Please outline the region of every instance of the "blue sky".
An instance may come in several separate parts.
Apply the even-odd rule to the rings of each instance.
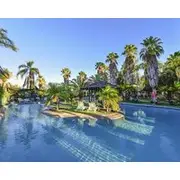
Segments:
[[[0,19],[0,26],[3,28],[8,30],[8,35],[16,44],[20,50],[16,53],[4,48],[0,48],[0,56],[1,66],[9,68],[16,75],[19,65],[30,60],[35,60],[35,66],[39,68],[41,73],[48,82],[58,82],[62,81],[62,78],[60,70],[64,67],[69,67],[72,72],[72,77],[75,77],[81,69],[89,75],[95,74],[95,63],[99,61],[106,61],[106,55],[110,52],[116,52],[121,55],[123,49],[126,44],[135,44],[140,51],[141,46],[140,44],[144,38],[151,36],[149,35],[160,37],[163,42],[163,46],[165,51],[164,55],[160,58],[162,61],[166,60],[167,56],[175,51],[180,50],[180,19]],[[124,60],[124,57],[120,56],[119,61],[119,69]],[[13,82],[19,82],[14,77]]]

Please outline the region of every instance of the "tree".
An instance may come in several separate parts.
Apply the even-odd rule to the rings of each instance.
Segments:
[[[162,42],[160,38],[150,36],[149,38],[144,39],[142,43],[141,44],[143,47],[140,52],[140,57],[145,63],[147,67],[147,77],[150,85],[152,89],[155,89],[157,87],[158,83],[159,72],[158,67],[158,60],[157,60],[164,52],[162,45]]]
[[[80,70],[79,75],[80,81],[83,82],[87,79],[87,74],[85,72],[81,71]]]
[[[8,33],[7,30],[6,30],[2,28],[0,28],[0,46],[3,47],[10,49],[14,51],[17,51],[18,49],[14,43],[13,41],[8,38],[7,33]]]
[[[107,74],[108,67],[102,62],[97,62],[95,66],[96,71],[97,69],[97,74],[98,74],[101,80],[106,81],[108,80],[108,72]]]
[[[37,80],[38,86],[40,90],[43,90],[45,88],[46,82],[43,76],[39,74]]]
[[[109,63],[109,67],[110,81],[111,84],[116,85],[117,81],[118,72],[117,65],[118,64],[117,60],[119,57],[117,53],[112,52],[110,53],[109,53],[107,57],[106,62]]]
[[[61,92],[60,91],[60,85],[55,83],[49,83],[49,88],[47,90],[47,100],[46,105],[48,105],[52,103],[56,103],[56,108],[58,111],[59,107],[60,95]]]
[[[69,68],[63,68],[61,71],[64,79],[64,83],[67,84],[69,83],[69,79],[71,75],[71,72]]]
[[[125,56],[125,59],[123,67],[123,72],[126,85],[127,84],[135,84],[137,83],[136,70],[137,56],[136,58],[137,54],[137,47],[135,45],[131,44],[130,45],[126,45],[124,49],[124,52],[121,54]]]
[[[89,84],[101,81],[102,80],[99,74],[97,74],[90,76],[88,79],[88,84]]]
[[[55,83],[49,83],[49,88],[47,90],[47,100],[46,104],[48,105],[54,103],[56,104],[56,108],[58,111],[59,107],[60,101],[66,101],[64,102],[71,101],[72,99],[72,91],[73,93],[71,86],[64,83],[59,84]]]
[[[74,96],[77,97],[78,97],[79,101],[82,101],[83,95],[84,95],[82,89],[83,88],[88,84],[88,80],[86,79],[85,78],[82,82],[82,78],[81,80],[80,76],[77,76],[75,80],[75,78],[70,81],[70,84],[73,90],[72,91],[74,92]]]
[[[168,69],[164,70],[160,75],[159,80],[159,90],[165,92],[167,92],[167,98],[169,102],[169,104],[172,100],[172,93],[176,90],[175,85],[175,83],[177,79],[175,71],[174,71],[170,69]]]
[[[1,105],[5,105],[7,102],[10,96],[11,91],[12,87],[12,86],[9,82],[8,80],[12,77],[12,73],[7,69],[0,68],[0,77],[1,81],[0,88],[0,95]]]
[[[180,59],[180,51],[178,51],[174,53],[169,55],[166,62],[164,64],[162,68],[162,72],[160,73],[159,82],[159,90],[163,92],[167,92],[167,98],[170,104],[172,101],[172,95],[175,96],[175,91],[177,95],[179,90],[178,86],[179,77]]]
[[[26,64],[23,64],[19,66],[19,70],[17,74],[17,76],[21,76],[21,78],[25,77],[25,78],[24,82],[23,87],[26,87],[28,89],[34,89],[35,87],[35,78],[38,74],[39,76],[39,69],[34,67],[33,68],[34,62],[35,61],[30,61],[26,62]]]
[[[14,43],[13,41],[8,38],[7,33],[8,33],[7,30],[6,30],[2,28],[0,28],[0,46],[3,47],[10,49],[16,52],[18,51],[18,49]],[[0,73],[3,74],[3,72],[4,72],[2,67],[0,65]],[[5,77],[5,74],[4,75]]]
[[[166,62],[164,66],[165,69],[170,69],[174,71],[176,71],[176,72],[178,76],[178,70],[180,67],[180,51],[175,52],[174,54],[170,54],[169,57],[168,57]]]
[[[103,102],[104,109],[105,107],[107,112],[108,112],[112,110],[114,111],[118,111],[119,109],[119,103],[121,99],[118,93],[118,91],[110,86],[106,86],[106,87],[101,90],[103,91],[98,92],[97,95],[99,96],[99,100]]]

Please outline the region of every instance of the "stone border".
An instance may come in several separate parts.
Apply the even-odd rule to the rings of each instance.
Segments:
[[[166,109],[179,110],[180,112],[180,108],[176,107],[164,106],[160,105],[156,105],[142,104],[138,103],[140,104],[135,103],[123,102],[119,104],[122,105],[120,104],[125,105],[129,105],[142,106],[147,107],[160,108]]]

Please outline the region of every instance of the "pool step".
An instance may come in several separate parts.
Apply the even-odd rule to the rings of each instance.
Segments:
[[[64,134],[71,137],[73,140],[80,144],[84,147],[85,147],[85,151],[89,151],[90,154],[91,152],[94,156],[99,157],[104,161],[106,162],[110,161],[113,162],[117,162],[121,161],[122,162],[126,161],[130,161],[131,158],[123,155],[119,153],[115,152],[114,151],[112,148],[110,148],[103,144],[103,145],[98,143],[96,140],[87,136],[83,133],[71,128],[66,128],[68,129],[60,130]]]
[[[125,116],[125,119],[130,120],[141,123],[141,124],[152,123],[154,124],[155,122],[155,118],[149,117],[141,117],[129,116]]]
[[[115,127],[124,129],[135,132],[141,134],[145,135],[149,135],[151,134],[154,127],[154,126],[143,124],[142,124],[135,122],[124,120],[113,120],[113,123]]]
[[[78,161],[87,162],[103,162],[103,160],[101,158],[93,156],[86,152],[83,152],[78,146],[78,148],[73,145],[67,141],[62,139],[60,139],[55,136],[53,137],[57,144],[61,147],[67,151],[72,155],[78,159]]]
[[[97,127],[105,131],[105,132],[109,132],[108,133],[121,139],[124,139],[138,144],[143,145],[145,144],[145,141],[141,139],[134,137],[124,134],[114,131],[116,130],[110,129],[109,129],[101,125],[96,125]]]

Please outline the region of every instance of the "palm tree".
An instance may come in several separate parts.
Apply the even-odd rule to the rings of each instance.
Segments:
[[[112,52],[108,54],[106,61],[107,62],[109,63],[109,67],[110,79],[110,83],[116,85],[117,81],[116,83],[118,74],[117,64],[118,64],[117,60],[119,57],[117,53]]]
[[[176,71],[176,69],[180,67],[180,51],[175,52],[174,54],[170,54],[169,57],[168,57],[166,62],[164,66],[166,70],[168,68],[169,68],[174,71]]]
[[[160,74],[159,81],[159,89],[162,90],[164,91],[162,92],[167,92],[167,98],[169,102],[169,104],[172,100],[172,94],[175,89],[175,82],[177,81],[176,72],[171,69],[166,69]]]
[[[61,71],[64,79],[64,83],[67,84],[69,83],[69,79],[71,75],[71,72],[69,68],[63,68]]]
[[[18,71],[17,76],[21,76],[21,78],[25,77],[25,81],[24,82],[23,87],[26,87],[28,89],[34,89],[35,87],[35,78],[38,74],[39,76],[39,69],[34,67],[33,68],[34,62],[35,61],[29,61],[25,64],[23,64],[19,66],[19,73]]]
[[[97,82],[102,80],[100,75],[98,74],[94,74],[96,75],[93,75],[88,78],[88,82],[89,84]]]
[[[18,51],[18,49],[15,45],[13,41],[8,38],[7,34],[7,30],[6,30],[2,28],[0,28],[0,46],[3,47],[10,49],[16,52]],[[3,73],[2,68],[0,65],[0,73],[2,74]]]
[[[7,34],[7,30],[6,30],[2,28],[0,28],[0,46],[3,47],[8,48],[14,51],[17,51],[18,49],[15,45],[13,41],[8,38]]]
[[[44,89],[44,88],[46,84],[46,82],[43,76],[39,74],[38,77],[37,81],[39,89],[41,90]]]
[[[0,77],[1,81],[0,86],[0,95],[1,105],[5,105],[8,99],[12,89],[12,85],[7,81],[12,77],[12,73],[7,69],[0,68]]]
[[[48,105],[52,103],[52,102],[55,103],[56,103],[56,107],[57,111],[59,109],[60,95],[61,91],[60,93],[60,85],[55,83],[49,83],[49,87],[47,91],[47,100],[46,105]]]
[[[79,77],[81,82],[85,81],[87,78],[87,74],[85,72],[81,71],[79,73]]]
[[[147,67],[147,76],[149,84],[153,90],[154,89],[157,87],[158,83],[159,68],[158,67],[158,60],[157,60],[164,52],[162,45],[162,42],[160,38],[150,36],[149,38],[144,39],[142,43],[141,44],[143,47],[140,52],[140,57],[145,63]]]
[[[58,111],[59,107],[60,101],[66,101],[64,102],[71,101],[71,103],[74,96],[71,94],[73,93],[71,85],[68,85],[63,83],[59,84],[55,83],[49,83],[49,88],[47,90],[47,100],[46,104],[48,105],[54,103],[56,104],[56,108]]]
[[[100,76],[101,80],[106,81],[107,81],[108,77],[108,72],[107,74],[108,67],[102,62],[97,62],[95,66],[96,71],[97,69],[97,74]]]
[[[102,88],[102,91],[98,92],[97,95],[99,96],[99,100],[103,102],[104,109],[105,107],[107,111],[107,112],[112,111],[110,110],[117,111],[119,110],[119,102],[121,99],[118,93],[118,91],[110,86],[106,86],[103,90]]]
[[[84,93],[83,95],[82,87],[83,88],[88,84],[88,80],[86,79],[85,79],[82,81],[80,77],[81,76],[77,76],[75,80],[75,78],[70,81],[70,85],[72,86],[73,90],[75,96],[79,98],[79,101],[81,101],[83,97]]]
[[[137,61],[137,47],[135,45],[131,44],[130,45],[126,45],[124,49],[124,52],[121,54],[125,56],[125,61],[123,67],[123,71],[125,83],[130,84],[135,84],[136,82],[136,69],[135,69]]]

